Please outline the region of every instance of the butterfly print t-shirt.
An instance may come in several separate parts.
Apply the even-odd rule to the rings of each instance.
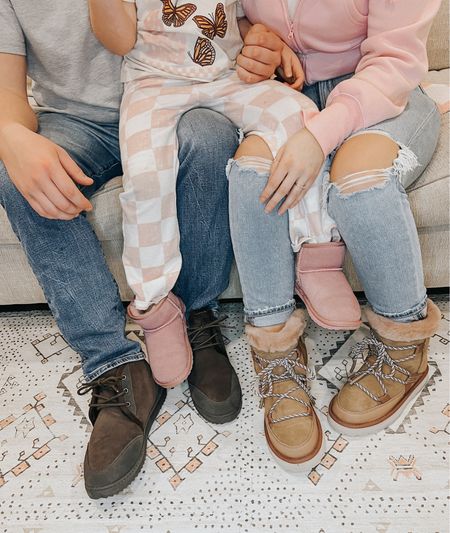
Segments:
[[[134,48],[125,58],[122,71],[122,80],[126,82],[151,77],[197,81],[212,81],[222,77],[235,67],[236,58],[242,46],[242,42],[237,22],[239,16],[243,16],[238,0],[199,0],[192,2],[181,0],[125,0],[136,4],[138,24],[138,37]]]

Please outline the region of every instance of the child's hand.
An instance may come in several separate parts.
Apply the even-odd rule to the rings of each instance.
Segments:
[[[284,44],[281,54],[281,66],[277,69],[277,73],[285,82],[288,85],[292,88],[298,90],[302,89],[305,79],[304,72],[300,61],[297,55],[288,45]]]
[[[255,83],[264,80],[270,79],[274,73],[276,68],[281,64],[281,53],[284,43],[275,33],[269,30],[263,24],[255,24],[250,29],[245,36],[243,49],[237,59],[237,72],[240,79],[247,83]]]
[[[294,206],[302,199],[317,177],[324,161],[324,156],[321,147],[316,139],[307,129],[303,128],[289,139],[287,143],[280,149],[272,165],[271,172],[268,182],[260,197],[261,203],[266,203],[265,212],[271,212],[285,196],[285,200],[277,213],[281,215]]]

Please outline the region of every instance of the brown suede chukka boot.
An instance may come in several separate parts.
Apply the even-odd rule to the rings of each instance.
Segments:
[[[129,485],[142,468],[146,455],[148,433],[164,402],[166,391],[154,382],[149,365],[143,360],[122,365],[104,374],[93,382],[84,384],[79,389],[78,394],[85,394],[92,390],[92,400],[90,404],[89,415],[93,428],[85,456],[84,467],[85,488],[89,496],[94,499],[115,495]]]
[[[242,393],[238,378],[235,371],[228,358],[226,350],[221,333],[220,326],[223,319],[218,319],[212,310],[207,309],[190,312],[188,332],[193,352],[193,367],[188,379],[188,383],[193,403],[200,415],[209,422],[220,424],[230,422],[238,416],[242,406]]]
[[[428,378],[428,353],[429,338],[436,333],[441,316],[440,309],[429,299],[427,305],[427,317],[422,320],[406,323],[397,322],[376,314],[369,309],[367,313],[368,322],[371,328],[371,335],[353,348],[352,354],[354,358],[364,358],[364,365],[349,377],[348,381],[330,403],[328,418],[330,424],[336,431],[349,435],[367,435],[386,428],[402,415],[405,409],[420,393]]]
[[[246,330],[252,353],[254,365],[259,379],[259,391],[264,410],[264,431],[269,448],[277,461],[283,468],[294,472],[307,470],[316,463],[322,451],[323,438],[321,425],[313,406],[308,387],[307,353],[302,336],[306,324],[302,310],[296,310],[279,331],[247,325]]]

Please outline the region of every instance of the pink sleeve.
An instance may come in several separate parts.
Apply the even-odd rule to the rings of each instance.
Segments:
[[[326,156],[353,132],[399,115],[405,108],[410,93],[422,80],[428,68],[426,42],[433,19],[439,8],[442,0],[370,0],[369,5],[367,38],[361,43],[361,59],[352,78],[345,80],[335,87],[328,97],[325,108],[320,112],[305,113],[305,126],[315,136]]]

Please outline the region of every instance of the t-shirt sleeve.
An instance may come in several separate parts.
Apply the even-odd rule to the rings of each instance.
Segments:
[[[240,0],[238,0],[237,3],[237,18],[241,18],[245,17],[245,14]]]
[[[7,53],[19,55],[26,55],[26,48],[25,39],[20,25],[15,12],[11,4],[10,0],[0,0],[0,53]]]

